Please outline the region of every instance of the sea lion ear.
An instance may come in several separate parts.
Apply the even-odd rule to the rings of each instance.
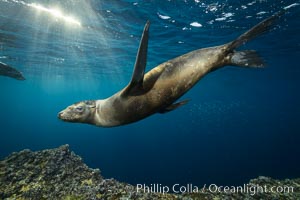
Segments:
[[[95,108],[96,106],[96,105],[95,101],[91,100],[86,100],[88,101],[84,101],[85,105],[89,108]]]
[[[128,96],[128,95],[137,93],[143,90],[143,82],[144,76],[147,60],[147,53],[148,45],[149,31],[150,21],[147,21],[144,28],[142,36],[140,42],[140,44],[137,55],[134,69],[131,81],[125,89],[122,94],[122,96]]]

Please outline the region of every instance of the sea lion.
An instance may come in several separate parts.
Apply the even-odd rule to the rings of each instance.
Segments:
[[[175,102],[178,99],[194,86],[203,76],[224,66],[230,65],[232,66],[262,68],[265,64],[255,50],[248,50],[236,51],[236,48],[270,29],[276,20],[281,16],[283,12],[279,12],[261,22],[240,36],[235,40],[223,45],[200,49],[188,53],[168,61],[157,66],[145,74],[149,32],[149,20],[145,25],[137,55],[133,74],[130,83],[123,89],[107,99],[82,101],[69,106],[58,114],[58,118],[64,121],[70,122],[85,123],[103,127],[110,127],[123,125],[138,121],[147,117],[155,113],[167,113],[187,103],[187,100]]]
[[[6,76],[17,79],[18,80],[25,80],[25,78],[22,74],[21,72],[20,72],[16,69],[4,63],[0,62],[0,75]]]

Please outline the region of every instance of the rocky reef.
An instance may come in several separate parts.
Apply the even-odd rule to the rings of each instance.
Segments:
[[[280,181],[265,177],[261,177],[252,180],[245,186],[258,185],[263,185],[268,188],[275,187],[281,189],[276,192],[259,192],[254,194],[250,192],[235,192],[231,190],[227,192],[220,192],[210,191],[209,188],[198,190],[200,191],[181,194],[164,194],[156,192],[151,193],[138,191],[136,187],[129,184],[119,182],[113,179],[104,179],[101,175],[99,169],[92,169],[85,165],[80,157],[70,150],[68,145],[64,145],[58,148],[39,151],[34,152],[26,149],[22,151],[13,153],[0,162],[0,199],[4,199],[8,200],[15,199],[30,199],[34,200],[51,199],[64,199],[68,200],[75,199],[90,200],[103,199],[107,200],[120,199],[150,199],[162,199],[166,200],[171,199],[187,200],[198,199],[294,199],[300,199],[300,179],[296,179],[290,180],[288,179]],[[292,191],[286,192],[281,191],[283,185],[287,185],[292,188]]]

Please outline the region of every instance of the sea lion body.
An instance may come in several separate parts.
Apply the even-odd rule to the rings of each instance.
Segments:
[[[222,51],[224,52],[224,46],[209,48],[194,51],[181,56],[161,64],[154,68],[152,70],[145,74],[143,82],[143,90],[139,95],[139,93],[124,97],[122,96],[123,90],[122,90],[106,100],[96,100],[98,112],[105,116],[105,121],[114,126],[126,124],[140,120],[148,116],[158,112],[164,112],[164,109],[171,105],[191,88],[205,75],[209,72],[223,65],[225,61]],[[102,126],[104,125],[98,124],[98,125]]]
[[[25,80],[25,78],[22,74],[22,73],[18,71],[18,70],[4,63],[0,62],[0,75],[9,77],[19,80]]]
[[[236,48],[257,36],[267,31],[282,14],[284,12],[279,12],[258,24],[240,36],[235,40],[223,45],[196,50],[173,59],[159,65],[145,74],[145,70],[147,57],[149,22],[146,23],[141,40],[131,81],[126,87],[107,99],[99,100],[82,101],[74,104],[61,111],[58,116],[61,120],[71,122],[85,123],[105,127],[110,127],[123,125],[138,121],[147,117],[155,113],[165,113],[173,110],[187,103],[187,100],[176,103],[177,100],[188,91],[204,76],[208,73],[227,65],[258,68],[264,66],[264,62],[254,50],[236,51]]]

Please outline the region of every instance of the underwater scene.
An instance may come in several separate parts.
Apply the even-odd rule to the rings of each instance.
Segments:
[[[193,194],[208,191],[208,199],[214,199],[214,193],[225,194],[218,186],[234,188],[249,183],[279,185],[283,183],[294,188],[288,199],[300,199],[300,116],[300,64],[300,2],[295,0],[226,0],[222,1],[202,0],[151,0],[147,1],[127,0],[90,0],[86,1],[72,0],[0,0],[0,83],[1,87],[0,110],[1,135],[0,148],[0,199],[166,199],[203,198],[194,196],[184,197],[175,195]],[[58,176],[57,172],[64,177],[58,183],[76,177],[82,190],[74,190],[75,186],[64,184],[57,190],[50,180]],[[81,197],[77,192],[83,194],[88,190],[87,185],[96,193]],[[225,198],[242,199],[247,196],[233,196]],[[37,186],[37,180],[43,180],[43,185]],[[58,191],[66,192],[53,194],[48,191]],[[49,182],[53,185],[48,188],[44,185]],[[38,177],[45,172],[45,178]],[[29,174],[32,179],[23,178]]]

